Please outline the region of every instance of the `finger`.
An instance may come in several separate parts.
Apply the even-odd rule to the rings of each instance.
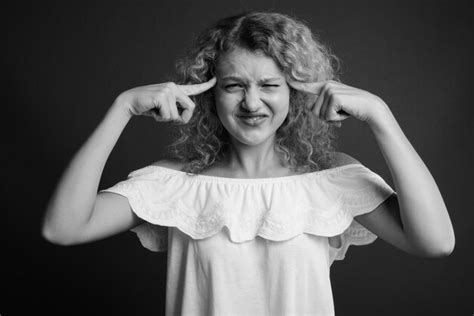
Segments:
[[[307,93],[305,97],[306,97],[305,102],[307,108],[311,111],[315,105],[316,102],[319,97],[319,95],[315,94],[311,94]]]
[[[180,115],[181,115],[181,119],[186,123],[191,119],[193,112],[195,108],[195,104],[187,95],[182,92],[180,88],[176,88],[176,98],[179,103],[180,107],[183,109]]]
[[[342,122],[340,122],[346,118],[341,117],[335,112],[333,112],[337,114],[332,114],[333,111],[332,106],[328,106],[329,109],[327,113],[326,114],[326,119],[325,121],[329,124],[339,128],[340,127],[342,126]]]
[[[342,119],[345,119],[351,116],[350,114],[343,110],[340,110],[337,112]]]
[[[153,117],[152,112],[152,110],[149,110],[144,112],[141,114],[145,116]]]
[[[338,121],[329,121],[326,123],[328,123],[338,128],[340,128],[342,126],[342,122]]]
[[[320,115],[319,117],[323,120],[327,121],[329,120],[328,116],[330,112],[331,107],[334,105],[334,101],[335,97],[334,95],[330,93],[326,93],[325,96],[325,98],[320,110]]]
[[[321,110],[326,103],[327,103],[327,99],[329,98],[329,93],[328,89],[324,89],[326,90],[322,90],[320,95],[318,97],[312,109],[312,111],[318,118],[323,119],[323,118],[321,115]]]
[[[168,100],[170,112],[171,119],[174,120],[181,120],[181,118],[178,112],[176,100],[176,97],[172,94],[168,94]]]
[[[191,119],[193,114],[193,111],[188,109],[184,109],[182,113],[181,114],[181,118],[184,123],[188,123]]]
[[[157,105],[155,106],[156,110],[152,108],[152,112],[158,112],[161,121],[165,121],[170,119],[170,115],[171,116],[167,99],[163,100],[164,99],[161,99],[155,103]]]
[[[160,115],[154,110],[149,111],[150,115],[148,115],[152,117],[156,120],[154,121],[160,122],[164,120],[160,117]]]
[[[346,94],[342,91],[332,92],[332,97],[328,106],[325,112],[325,116],[327,120],[331,121],[336,120],[343,120],[351,116],[345,110],[351,102],[350,94]]]
[[[343,110],[336,110],[342,106],[338,106],[340,107],[336,107],[335,111],[337,116],[337,119],[340,120],[344,120],[351,116],[351,115],[346,112]]]
[[[321,111],[321,117],[325,120],[329,122],[337,121],[341,121],[351,116],[346,112],[344,110],[344,98],[339,94],[330,93],[328,101],[323,107]]]
[[[328,81],[312,82],[306,82],[288,81],[289,85],[296,90],[319,95],[324,86],[327,82]]]
[[[344,111],[342,110],[337,111],[339,110],[337,109],[341,107],[339,104],[336,104],[329,106],[328,114],[327,112],[326,116],[326,121],[331,124],[333,124],[339,127],[343,124],[342,123],[341,121],[346,119],[351,116],[349,115]]]
[[[216,79],[214,76],[212,79],[206,82],[198,84],[190,85],[178,85],[178,86],[187,96],[194,95],[200,94],[208,90],[213,87],[216,83]]]

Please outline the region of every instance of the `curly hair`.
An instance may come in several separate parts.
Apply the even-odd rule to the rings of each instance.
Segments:
[[[266,12],[250,12],[222,19],[199,35],[194,46],[176,65],[178,77],[177,82],[181,84],[193,84],[208,81],[215,75],[217,60],[220,55],[237,47],[262,52],[273,59],[280,68],[288,80],[306,82],[330,80],[337,80],[336,72],[339,61],[313,34],[304,22],[280,13]],[[290,87],[290,103],[288,115],[276,132],[275,149],[284,165],[297,172],[313,172],[330,167],[334,160],[334,146],[335,132],[333,126],[319,119],[305,106],[308,96]],[[174,142],[169,146],[171,158],[185,163],[183,171],[196,174],[201,172],[223,158],[230,148],[230,136],[219,120],[214,102],[213,92],[209,90],[192,98],[196,105],[192,118],[187,124],[177,125],[178,135]]]

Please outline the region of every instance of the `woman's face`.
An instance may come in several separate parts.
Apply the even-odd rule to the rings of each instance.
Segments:
[[[281,125],[288,114],[290,90],[284,75],[273,59],[260,52],[253,52],[239,47],[220,56],[216,68],[217,83],[214,91],[217,113],[222,123],[233,139],[239,143],[254,146],[268,141],[273,142],[276,131]]]

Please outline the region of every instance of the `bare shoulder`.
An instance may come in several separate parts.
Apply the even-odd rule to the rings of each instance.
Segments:
[[[153,166],[157,166],[171,169],[179,171],[183,171],[182,170],[184,166],[184,163],[177,161],[166,159],[162,159],[152,163]]]
[[[334,167],[338,167],[350,164],[360,164],[360,162],[351,156],[345,153],[341,152],[336,152],[334,155],[335,159],[334,163]]]

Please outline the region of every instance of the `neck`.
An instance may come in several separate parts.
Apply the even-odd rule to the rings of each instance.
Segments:
[[[226,160],[226,165],[236,174],[242,177],[247,177],[251,178],[256,177],[266,177],[270,175],[275,168],[281,167],[281,163],[279,157],[274,148],[274,138],[256,146],[251,146],[237,142],[236,140],[232,140],[230,150]]]

